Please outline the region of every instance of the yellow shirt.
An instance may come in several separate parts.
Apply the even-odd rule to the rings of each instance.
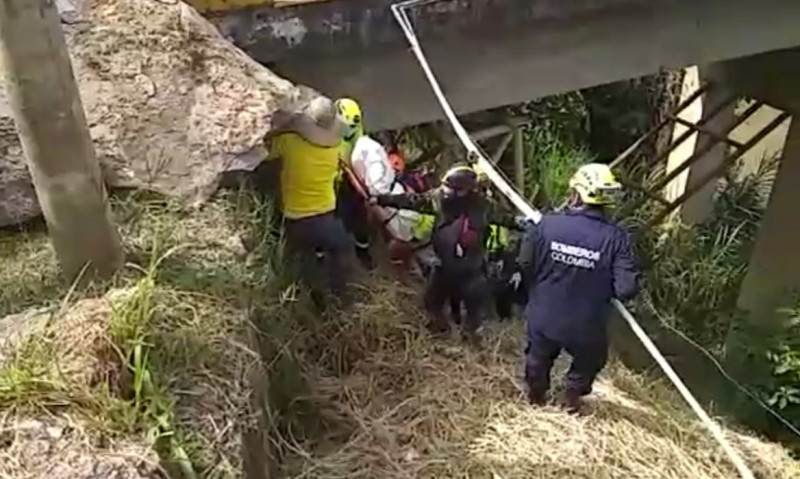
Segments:
[[[280,182],[281,198],[284,217],[291,219],[297,219],[327,213],[335,210],[336,202],[334,187],[334,180],[337,174],[339,157],[341,148],[338,144],[331,147],[323,147],[310,143],[296,133],[284,133],[273,138],[268,159],[280,158],[282,162]]]

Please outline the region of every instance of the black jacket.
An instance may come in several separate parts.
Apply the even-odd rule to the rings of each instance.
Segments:
[[[605,341],[612,297],[627,301],[638,293],[639,272],[630,239],[626,232],[609,220],[601,210],[585,208],[570,210],[564,213],[545,215],[539,224],[530,226],[521,245],[518,262],[530,287],[529,298],[525,314],[529,328],[556,340]]]

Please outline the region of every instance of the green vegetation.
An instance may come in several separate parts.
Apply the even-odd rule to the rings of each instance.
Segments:
[[[114,209],[123,230],[131,264],[108,284],[72,291],[57,281],[52,257],[41,231],[6,239],[8,248],[0,281],[20,286],[3,291],[5,311],[18,311],[30,304],[45,305],[40,321],[15,318],[16,325],[31,324],[30,331],[23,331],[17,345],[4,345],[10,355],[0,367],[0,408],[22,417],[44,410],[77,417],[86,424],[94,443],[110,443],[134,437],[158,450],[163,465],[177,477],[241,477],[241,443],[243,431],[255,427],[257,415],[250,406],[250,376],[260,363],[248,317],[253,302],[262,300],[259,293],[270,279],[264,259],[275,247],[262,226],[269,208],[254,203],[250,197],[228,192],[192,214],[158,198],[136,195],[115,199]],[[43,258],[34,264],[30,258]]]
[[[777,166],[776,161],[764,161],[758,171],[744,175],[733,168],[718,190],[712,215],[706,223],[691,228],[675,223],[666,229],[636,229],[641,261],[646,271],[644,300],[663,320],[687,334],[698,343],[720,355],[724,354],[725,344],[738,314],[736,304],[740,286],[745,274],[750,253]],[[634,227],[647,221],[650,212],[646,208],[630,220]]]

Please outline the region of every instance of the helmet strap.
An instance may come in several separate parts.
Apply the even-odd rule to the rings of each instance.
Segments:
[[[572,188],[567,204],[568,208],[579,208],[585,205],[584,204],[578,191]]]

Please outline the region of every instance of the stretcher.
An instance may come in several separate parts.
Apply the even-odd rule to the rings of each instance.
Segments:
[[[389,156],[382,145],[365,134],[356,143],[353,149],[350,164],[342,164],[343,168],[348,180],[365,201],[374,196],[385,194],[402,194],[406,192],[405,188],[397,179],[397,173],[390,161]],[[387,239],[405,243],[412,242],[414,226],[420,221],[422,215],[414,211],[383,207],[376,205],[368,205],[369,215],[372,220],[379,224]]]

